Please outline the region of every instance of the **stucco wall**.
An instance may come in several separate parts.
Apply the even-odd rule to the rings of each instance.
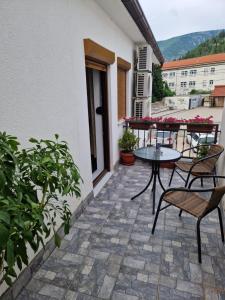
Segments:
[[[0,77],[0,103],[1,107],[0,130],[17,136],[25,147],[29,137],[51,138],[55,132],[68,142],[76,163],[79,167],[84,183],[82,187],[82,200],[93,190],[91,169],[88,118],[83,38],[89,38],[114,52],[119,56],[132,63],[134,43],[108,16],[95,1],[85,0],[16,0],[12,1],[2,0],[0,4],[0,64],[1,68]],[[118,161],[118,151],[117,140],[121,132],[122,124],[117,122],[117,67],[115,62],[108,70],[108,83],[111,145],[111,167]],[[127,99],[131,98],[132,75],[128,73]],[[71,200],[72,211],[78,204],[78,200]]]

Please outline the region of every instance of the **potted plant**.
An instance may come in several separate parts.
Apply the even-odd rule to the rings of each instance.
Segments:
[[[133,151],[137,145],[139,139],[132,133],[132,132],[129,128],[124,131],[123,136],[119,139],[120,157],[120,162],[125,165],[133,165],[135,160],[135,158],[133,154]]]
[[[198,114],[197,116],[191,119],[187,120],[187,131],[190,132],[208,133],[210,133],[213,131],[214,125],[213,120],[213,116],[205,117],[200,117]]]
[[[68,195],[78,197],[80,196],[80,187],[81,179],[79,171],[73,160],[66,142],[60,142],[56,134],[54,140],[42,140],[30,139],[31,145],[30,149],[22,149],[16,137],[0,132],[0,285],[4,282],[11,286],[13,278],[17,277],[16,266],[20,270],[29,263],[28,254],[28,248],[31,247],[34,253],[38,251],[41,246],[44,247],[46,240],[53,234],[55,245],[59,247],[61,239],[57,231],[60,224],[56,224],[56,219],[61,220],[65,235],[69,232],[70,226],[71,212],[68,202],[62,198]]]
[[[160,122],[156,124],[157,129],[160,130],[167,131],[171,131],[175,132],[179,131],[180,127],[180,122],[182,122],[182,120],[180,120],[174,117],[167,117],[163,118]]]

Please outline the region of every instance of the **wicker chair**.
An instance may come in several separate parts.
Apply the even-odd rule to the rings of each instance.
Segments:
[[[189,148],[182,151],[182,154],[187,151],[192,151],[190,150],[201,148],[199,147],[205,146],[210,147],[206,156],[200,159],[195,158],[191,161],[182,161],[182,160],[175,163],[174,166],[171,176],[169,184],[170,187],[173,177],[175,171],[185,182],[185,187],[187,187],[188,183],[189,180],[191,175],[195,176],[210,175],[216,175],[216,163],[219,157],[224,150],[224,146],[217,144],[216,144],[209,145],[201,145],[194,147]],[[186,180],[177,170],[178,169],[184,172],[188,173]],[[214,186],[216,186],[216,184],[215,177],[213,177],[214,182]],[[202,187],[203,185],[203,178],[201,181]]]
[[[208,178],[212,177],[216,178],[221,178],[225,179],[225,176],[220,176],[206,175],[204,176],[198,176],[193,179],[190,183],[188,188],[171,188],[167,190],[161,195],[156,214],[152,230],[152,234],[154,234],[155,229],[157,221],[159,214],[159,212],[172,205],[188,213],[197,218],[197,233],[198,255],[198,259],[200,264],[202,262],[201,255],[201,246],[200,227],[200,223],[203,218],[211,212],[217,208],[218,212],[220,226],[222,242],[224,243],[224,238],[223,225],[221,213],[219,206],[220,201],[225,193],[225,186],[211,188],[209,189],[191,189],[193,182],[198,179]],[[205,199],[201,194],[203,192],[211,192],[211,196],[209,200]],[[162,200],[168,203],[168,204],[162,208],[161,207]]]

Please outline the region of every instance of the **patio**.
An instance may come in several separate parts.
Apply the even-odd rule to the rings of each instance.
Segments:
[[[18,300],[35,299],[77,299],[81,300],[102,299],[124,300],[153,299],[225,299],[225,249],[221,241],[218,221],[216,211],[211,214],[203,220],[201,228],[202,240],[202,265],[198,264],[197,251],[197,244],[195,230],[195,218],[184,213],[182,219],[178,217],[178,210],[174,208],[169,208],[161,212],[154,236],[151,235],[153,220],[150,196],[150,189],[132,202],[129,198],[144,187],[149,177],[149,165],[138,161],[133,167],[125,167],[121,165],[98,195],[74,224],[69,235],[64,238],[60,249],[56,249],[40,268],[26,287],[17,298]],[[163,169],[161,173],[163,183],[166,187],[169,180],[170,170]],[[173,186],[181,186],[184,184],[178,177],[174,177]],[[161,192],[158,187],[157,201]]]

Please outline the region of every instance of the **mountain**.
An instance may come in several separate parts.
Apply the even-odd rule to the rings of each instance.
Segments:
[[[199,45],[195,48],[187,52],[182,58],[183,59],[191,58],[196,57],[208,55],[212,54],[221,53],[225,52],[225,31],[221,31],[218,35],[214,37],[207,40]]]
[[[208,39],[213,37],[219,34],[223,29],[219,30],[215,30],[199,32],[192,33],[179,36],[168,39],[167,40],[159,41],[158,42],[159,47],[166,61],[177,59],[183,56],[189,51],[195,48],[200,44]]]

